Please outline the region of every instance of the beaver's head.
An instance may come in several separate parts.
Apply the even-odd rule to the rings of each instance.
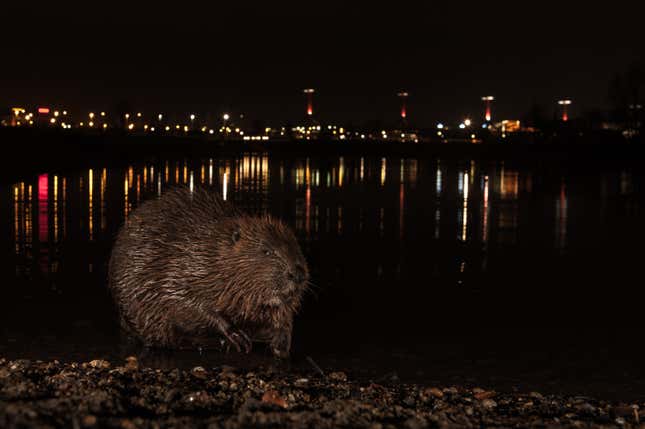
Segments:
[[[275,307],[284,306],[295,311],[298,307],[303,293],[307,287],[309,274],[306,261],[291,229],[278,220],[268,217],[255,217],[243,215],[222,220],[218,228],[218,259],[216,263],[229,284],[225,284],[227,298],[237,302],[244,311],[253,311],[253,307]],[[223,240],[222,233],[227,234],[227,238]]]

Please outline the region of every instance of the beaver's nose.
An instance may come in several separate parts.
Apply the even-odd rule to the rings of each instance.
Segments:
[[[306,274],[304,269],[301,265],[297,264],[295,268],[294,272],[289,272],[288,274],[289,278],[293,280],[294,282],[298,284],[303,283],[306,279]]]

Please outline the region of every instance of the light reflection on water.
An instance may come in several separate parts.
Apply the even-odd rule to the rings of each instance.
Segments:
[[[374,236],[380,237],[386,243],[398,242],[400,246],[415,240],[461,243],[465,248],[457,257],[456,271],[462,272],[472,264],[486,272],[491,246],[517,246],[535,239],[535,230],[544,235],[550,229],[553,242],[537,244],[542,248],[564,253],[568,249],[572,204],[566,175],[554,179],[546,172],[515,168],[502,162],[483,163],[474,161],[453,163],[437,160],[353,157],[286,159],[272,158],[266,153],[250,153],[236,158],[189,160],[167,160],[118,168],[101,166],[73,174],[44,173],[30,180],[11,185],[12,207],[13,247],[18,260],[15,271],[20,275],[30,275],[34,269],[44,273],[57,273],[62,246],[69,239],[89,243],[97,241],[109,246],[118,226],[144,199],[159,196],[166,188],[179,184],[193,187],[197,184],[216,188],[224,197],[257,214],[271,213],[284,219],[292,225],[303,242],[310,243],[334,237],[354,240]],[[595,190],[581,188],[582,197],[594,200],[594,208],[599,211],[597,228],[606,219],[609,199],[635,194],[632,171],[624,170],[605,172],[594,181]],[[86,268],[91,271],[93,265],[102,261],[91,261]],[[628,199],[623,202],[633,207],[634,202]],[[540,191],[533,191],[537,183]],[[527,242],[520,242],[524,234]]]

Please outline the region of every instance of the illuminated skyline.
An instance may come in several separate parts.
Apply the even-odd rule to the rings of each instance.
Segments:
[[[290,4],[218,4],[166,9],[154,4],[136,3],[124,8],[109,6],[93,14],[83,8],[59,4],[26,5],[11,1],[3,14],[9,18],[1,31],[6,43],[0,75],[0,108],[17,103],[111,110],[123,102],[145,111],[243,112],[253,119],[281,122],[302,117],[302,104],[296,102],[299,88],[316,87],[314,115],[331,122],[392,119],[392,93],[401,87],[413,95],[407,107],[421,127],[435,118],[454,121],[466,116],[481,117],[480,95],[495,94],[495,118],[514,118],[528,111],[534,102],[554,110],[553,101],[565,95],[575,100],[575,112],[608,106],[607,89],[616,73],[624,73],[633,61],[645,59],[638,31],[637,15],[617,6],[604,11],[567,4],[543,7],[524,15],[494,2],[466,7],[447,4],[416,6],[394,5],[364,8],[358,5],[312,4],[312,14]],[[478,42],[485,33],[485,46]]]

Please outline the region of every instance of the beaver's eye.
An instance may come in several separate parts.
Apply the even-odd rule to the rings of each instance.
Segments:
[[[241,236],[239,231],[237,230],[233,232],[232,237],[233,242],[235,243],[239,241]]]
[[[265,248],[263,251],[263,252],[265,256],[269,256],[273,254],[273,251],[269,249]]]

